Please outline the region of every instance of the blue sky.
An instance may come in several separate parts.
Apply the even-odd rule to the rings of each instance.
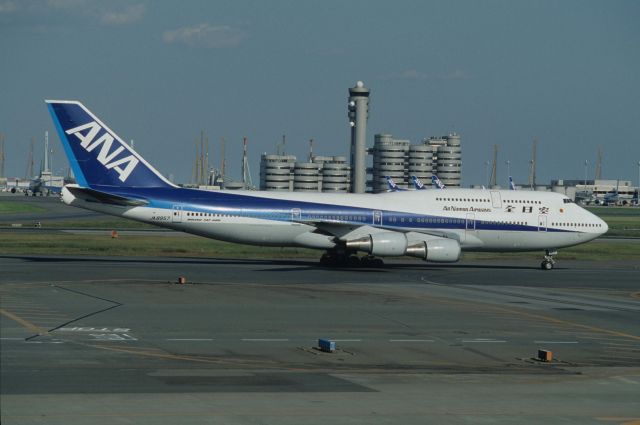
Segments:
[[[416,142],[426,137],[456,131],[463,137],[463,184],[482,183],[485,178],[485,161],[491,159],[493,144],[500,145],[498,178],[505,184],[507,158],[516,182],[526,181],[532,140],[539,139],[538,168],[539,182],[555,178],[584,178],[584,161],[588,159],[591,179],[598,146],[604,150],[604,177],[637,181],[640,154],[640,8],[638,1],[198,1],[0,0],[0,131],[5,135],[6,171],[9,176],[24,176],[30,137],[40,141],[47,129],[55,151],[54,168],[67,165],[43,99],[79,99],[125,140],[135,139],[136,150],[166,175],[173,175],[177,181],[189,181],[195,156],[194,143],[203,128],[210,139],[213,163],[219,164],[219,139],[225,137],[230,174],[239,178],[242,137],[248,137],[253,179],[258,180],[259,154],[273,151],[284,133],[287,137],[287,152],[305,158],[311,137],[317,154],[348,155],[349,131],[346,108],[349,87],[360,79],[372,90],[367,143],[373,144],[373,134],[383,132]],[[36,161],[42,156],[38,144]]]

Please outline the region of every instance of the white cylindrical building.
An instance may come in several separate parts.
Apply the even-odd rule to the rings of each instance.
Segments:
[[[260,189],[270,191],[289,191],[293,190],[293,168],[297,157],[290,155],[272,155],[264,154],[261,156],[260,169]]]
[[[374,193],[385,192],[388,188],[387,177],[392,178],[400,188],[406,188],[407,175],[406,160],[410,145],[408,140],[395,140],[392,135],[386,134],[376,134],[374,140],[374,146],[372,150],[373,156],[372,179],[372,189]]]
[[[421,145],[411,145],[409,149],[408,160],[408,172],[409,178],[412,176],[416,176],[427,187],[431,187],[431,177],[433,173],[433,154],[434,148],[429,145],[419,144]]]
[[[316,192],[320,191],[321,174],[319,172],[320,168],[320,164],[312,162],[297,162],[294,167],[293,174],[293,191]]]

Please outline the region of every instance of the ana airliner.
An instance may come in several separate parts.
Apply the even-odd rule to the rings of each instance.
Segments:
[[[540,267],[548,270],[553,268],[556,249],[591,241],[607,231],[607,224],[562,194],[545,192],[462,189],[400,191],[375,194],[340,194],[254,191],[208,191],[177,187],[165,178],[79,101],[46,101],[77,182],[63,187],[61,198],[66,204],[219,240],[252,245],[313,248],[326,251],[321,258],[322,265],[381,265],[380,257],[411,256],[434,262],[458,262],[462,250],[503,252],[540,250],[545,255]],[[366,254],[358,258],[358,251]]]

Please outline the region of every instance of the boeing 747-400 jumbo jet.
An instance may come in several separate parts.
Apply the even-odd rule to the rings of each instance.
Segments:
[[[540,250],[545,252],[542,269],[553,269],[556,249],[588,242],[608,231],[607,224],[562,194],[545,192],[458,189],[402,191],[373,194],[340,194],[252,191],[206,191],[178,187],[167,180],[80,102],[48,100],[47,103],[77,182],[64,186],[61,197],[66,204],[224,241],[254,245],[303,247],[324,250],[321,260],[322,265],[380,265],[384,256],[411,256],[434,262],[458,262],[462,250],[503,252]],[[358,258],[358,251],[367,254]]]

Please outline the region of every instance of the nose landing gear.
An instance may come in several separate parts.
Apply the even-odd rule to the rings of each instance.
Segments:
[[[553,269],[555,264],[555,260],[553,258],[554,255],[557,255],[557,251],[546,250],[545,253],[544,259],[541,264],[541,269],[545,270],[549,270]]]

